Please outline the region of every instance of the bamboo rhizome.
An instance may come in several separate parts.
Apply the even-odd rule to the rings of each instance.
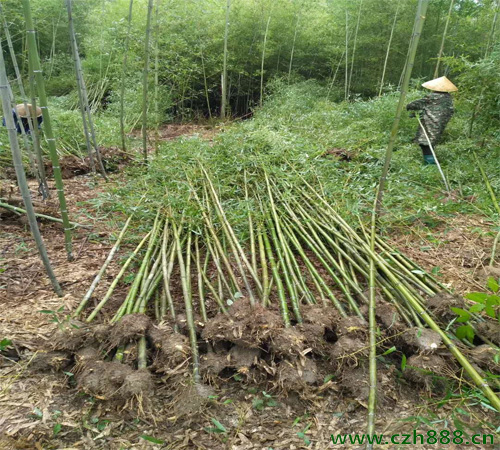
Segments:
[[[44,124],[44,128],[46,139],[48,145],[53,168],[53,173],[57,190],[64,230],[66,252],[69,260],[73,260],[72,251],[72,240],[71,231],[62,178],[56,146],[56,140],[54,136],[50,114],[48,109],[48,105],[45,87],[45,81],[43,76],[37,49],[36,34],[34,29],[29,0],[21,0],[25,19],[28,45],[28,57],[32,67],[32,72],[36,80]]]
[[[12,106],[10,100],[9,84],[7,76],[2,46],[0,40],[0,88],[3,112],[8,133],[14,167],[18,183],[26,210],[29,225],[35,241],[42,261],[53,288],[57,295],[62,296],[63,293],[51,265],[42,237],[39,230],[23,165],[21,152],[19,148],[16,128],[11,110]]]
[[[149,79],[148,81],[150,58],[150,46],[151,24],[151,20],[154,0],[148,0],[145,41],[144,46],[144,58],[143,81],[143,90],[142,113],[142,139],[144,163],[147,165],[148,161],[147,138],[148,114],[147,115],[148,107],[148,93]]]
[[[231,0],[227,0],[226,9],[225,20],[224,43],[223,59],[222,84],[221,88],[222,92],[221,101],[221,119],[225,120],[227,113],[227,104],[228,100],[227,95],[228,95],[227,88],[227,76],[228,44],[229,23]]]
[[[130,0],[129,7],[128,17],[127,22],[127,33],[125,39],[124,50],[124,54],[123,58],[121,79],[120,98],[120,130],[122,147],[122,151],[126,151],[125,119],[124,117],[125,111],[125,88],[126,82],[127,68],[131,29],[132,22],[133,6],[133,0]]]
[[[419,41],[422,31],[429,0],[419,0],[414,26],[414,32],[406,66],[405,66],[403,83],[401,87],[400,96],[395,116],[386,153],[384,165],[379,183],[376,208],[378,213],[380,213],[386,181],[398,132],[400,121],[407,93],[412,72]]]
[[[436,66],[434,72],[434,78],[438,78],[440,64],[444,49],[447,33],[448,28],[453,8],[454,2],[454,0],[450,0],[450,4],[448,13],[443,32],[440,48],[437,57]]]
[[[379,98],[382,94],[383,88],[384,86],[385,76],[392,42],[395,28],[397,21],[399,10],[401,4],[401,0],[399,0],[397,6],[392,26],[387,48],[382,74],[380,83],[379,94]]]

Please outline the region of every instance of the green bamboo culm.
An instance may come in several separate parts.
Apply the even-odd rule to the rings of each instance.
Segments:
[[[398,104],[394,121],[392,128],[386,153],[384,167],[380,178],[376,204],[376,210],[378,214],[381,210],[384,190],[396,139],[403,108],[406,98],[419,41],[425,20],[425,15],[429,4],[429,0],[419,0],[414,26],[414,33],[412,37],[411,45],[407,61],[405,66],[403,82],[401,87],[400,98]]]
[[[376,347],[376,333],[377,329],[376,316],[376,274],[375,259],[370,257],[369,272],[369,341],[370,345],[369,360],[369,390],[367,420],[367,435],[372,436],[375,431],[376,401],[377,387],[377,370]],[[372,213],[370,247],[372,253],[375,253],[376,227],[376,205],[374,203]],[[366,449],[373,450],[373,444],[368,443]],[[377,195],[374,197],[376,202]]]
[[[13,66],[19,91],[27,113],[29,129],[33,138],[32,140],[29,139],[19,117],[17,118],[19,122],[22,133],[24,144],[32,166],[32,170],[35,174],[39,185],[39,188],[43,201],[49,197],[49,191],[46,178],[45,169],[42,158],[38,140],[37,141],[33,130],[34,124],[31,115],[31,110],[28,106],[28,102],[22,79],[21,73],[19,68],[9,29],[1,3],[0,4],[0,14],[2,18],[3,27]]]
[[[94,174],[96,170],[94,159],[92,152],[92,145],[93,145],[99,170],[102,176],[107,179],[105,170],[102,161],[96,137],[93,120],[91,114],[91,110],[88,99],[88,95],[83,73],[74,27],[72,12],[72,0],[66,0],[67,13],[72,52],[74,61],[79,101],[86,142],[91,167]]]
[[[65,244],[68,260],[73,260],[72,249],[72,240],[71,229],[64,191],[62,176],[57,153],[55,138],[53,133],[51,120],[49,112],[44,80],[39,59],[36,40],[35,32],[31,15],[30,0],[21,0],[25,19],[28,45],[28,56],[31,62],[33,74],[36,80],[41,109],[44,123],[44,128],[46,139],[48,145],[53,168],[53,172],[60,205],[61,217],[63,221]]]
[[[148,104],[148,79],[150,59],[150,51],[151,20],[153,5],[153,0],[149,0],[148,5],[146,29],[144,54],[145,58],[143,76],[143,93],[142,116],[142,130],[143,150],[144,162],[146,165],[148,161],[147,148],[147,122],[148,114],[147,116]]]
[[[220,113],[221,119],[225,119],[227,114],[227,70],[228,48],[229,19],[231,4],[231,0],[227,0],[226,9],[225,21],[224,44],[223,61],[222,84],[221,88],[222,92],[221,101],[221,109]]]
[[[133,7],[133,0],[130,0],[128,17],[127,34],[125,39],[123,63],[122,66],[121,82],[120,97],[120,132],[122,145],[122,149],[125,153],[126,149],[125,128],[124,113],[125,91],[125,84],[127,68],[128,56],[130,37],[132,17]]]
[[[39,230],[33,205],[22,162],[22,157],[18,142],[16,129],[11,109],[10,96],[9,91],[10,87],[8,81],[6,71],[2,45],[0,41],[0,88],[3,112],[8,133],[14,166],[18,183],[26,210],[30,228],[36,243],[41,258],[48,276],[57,295],[62,296],[63,293],[51,265],[42,237]]]

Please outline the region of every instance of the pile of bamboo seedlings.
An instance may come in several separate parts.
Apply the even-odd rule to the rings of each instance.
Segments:
[[[370,303],[370,316],[374,315],[376,292],[396,308],[407,327],[429,327],[438,333],[465,370],[496,406],[500,406],[496,396],[455,345],[456,338],[444,331],[426,309],[426,298],[448,289],[376,235],[374,225],[368,231],[361,221],[357,230],[350,226],[326,199],[304,180],[302,189],[275,181],[264,173],[266,198],[245,181],[246,201],[258,208],[248,208],[246,230],[249,242],[243,243],[227,217],[221,198],[207,171],[201,166],[202,179],[195,185],[191,183],[191,199],[203,221],[195,221],[186,212],[175,213],[168,207],[158,212],[151,230],[146,234],[126,261],[104,296],[92,310],[86,307],[93,289],[86,295],[77,311],[88,323],[93,321],[112,296],[118,284],[134,261],[139,260],[139,266],[124,300],[110,321],[116,323],[127,314],[138,313],[154,315],[157,321],[165,320],[175,324],[179,315],[185,316],[190,342],[194,378],[199,379],[199,357],[196,321],[205,323],[217,314],[228,314],[229,306],[238,301],[248,301],[251,305],[278,308],[285,328],[302,322],[303,305],[319,305],[336,310],[341,317],[356,316],[363,317],[361,310]],[[138,368],[146,368],[146,338],[139,341]],[[377,329],[372,322],[372,335]],[[120,235],[120,241],[130,221]]]

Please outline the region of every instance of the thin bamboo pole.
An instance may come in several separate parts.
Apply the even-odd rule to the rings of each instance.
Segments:
[[[293,39],[291,52],[289,65],[288,78],[288,83],[290,83],[291,74],[292,70],[294,54],[295,50],[295,46],[298,32],[300,19],[301,11],[299,11],[298,15],[297,13],[297,18],[295,26],[294,37]]]
[[[359,0],[359,8],[357,21],[354,38],[353,45],[351,61],[351,66],[349,78],[348,87],[347,97],[349,100],[350,96],[350,93],[352,81],[353,70],[354,68],[355,56],[357,40],[359,28],[361,16],[362,6],[363,0]]]
[[[62,290],[53,271],[44,243],[37,224],[36,217],[31,198],[22,162],[21,152],[19,148],[14,120],[11,111],[12,106],[10,102],[9,88],[9,84],[6,71],[2,45],[0,40],[0,88],[3,112],[8,133],[14,166],[19,187],[27,213],[28,221],[42,261],[53,288],[57,295],[62,296],[63,294]]]
[[[345,13],[345,67],[345,79],[344,84],[345,96],[344,100],[347,101],[348,99],[348,91],[349,71],[349,67],[348,60],[349,62],[348,53],[348,48],[349,34],[348,25],[349,19],[348,15],[348,11],[346,8]]]
[[[429,147],[436,162],[436,164],[443,180],[446,189],[449,194],[450,192],[450,188],[447,180],[445,176],[435,152],[432,144],[428,136],[427,132],[420,119],[418,115],[417,114],[417,118],[419,125],[423,131],[429,146]]]
[[[120,130],[122,145],[122,151],[126,152],[126,140],[124,119],[125,99],[125,93],[126,79],[127,67],[129,48],[131,28],[133,8],[133,0],[130,0],[128,17],[127,34],[125,40],[123,61],[122,68],[121,80],[120,101]]]
[[[380,213],[386,181],[389,170],[390,164],[397,135],[403,107],[405,102],[418,45],[424,22],[429,0],[419,0],[414,27],[414,33],[408,59],[405,70],[404,78],[401,90],[400,97],[396,111],[396,114],[392,128],[387,150],[386,152],[385,161],[379,183],[377,198],[377,203],[376,207],[377,213]]]
[[[148,80],[150,57],[150,46],[151,24],[151,19],[153,7],[153,0],[149,0],[148,3],[146,27],[146,31],[144,47],[144,59],[143,82],[143,91],[142,114],[142,139],[144,163],[148,164],[147,144],[148,106],[148,89],[149,85]]]
[[[155,10],[155,42],[154,53],[155,57],[154,70],[154,103],[155,125],[155,138],[154,142],[155,154],[158,154],[159,148],[159,127],[160,123],[159,102],[159,38],[160,34],[159,17],[159,10],[160,0],[157,0]]]
[[[489,54],[491,49],[492,49],[492,45],[495,41],[495,35],[496,27],[500,10],[500,0],[497,0],[496,7],[493,19],[491,30],[489,35],[485,53],[484,57],[486,58]]]
[[[435,69],[434,74],[434,78],[438,78],[440,64],[442,55],[444,50],[445,41],[446,41],[447,32],[451,16],[452,10],[453,10],[454,0],[451,0],[450,3],[449,9],[444,29],[440,47],[437,57],[437,60]]]
[[[30,0],[21,0],[26,24],[26,29],[29,48],[28,56],[32,63],[32,70],[36,79],[41,108],[44,122],[44,128],[53,168],[53,172],[59,200],[64,229],[66,251],[68,256],[68,260],[73,260],[72,249],[72,241],[71,230],[64,192],[62,177],[56,146],[56,141],[53,132],[51,119],[48,108],[48,104],[45,89],[45,84],[38,55],[35,32],[32,19],[30,5]]]
[[[369,390],[368,403],[367,426],[367,436],[373,436],[375,429],[376,403],[377,389],[377,370],[376,347],[376,334],[377,330],[376,315],[376,268],[374,258],[370,258],[369,275],[369,340],[370,344],[369,359]],[[375,253],[376,225],[376,203],[373,206],[371,226],[370,247],[372,252]],[[369,450],[373,450],[373,444],[368,444],[366,448]]]
[[[227,113],[227,75],[228,44],[229,20],[230,10],[231,4],[231,0],[227,0],[226,9],[225,21],[224,42],[223,66],[222,79],[222,87],[221,110],[221,119],[225,120]]]
[[[29,128],[32,138],[33,148],[27,136],[23,126],[21,118],[17,117],[22,131],[23,140],[27,151],[30,156],[30,162],[34,157],[35,164],[32,163],[32,168],[39,184],[39,188],[43,201],[50,196],[43,162],[41,149],[39,147],[39,140],[35,139],[33,128],[38,125],[34,123],[31,114],[31,110],[28,106],[27,96],[24,87],[21,74],[17,60],[10,33],[2,5],[0,4],[0,13],[2,20],[4,32],[15,73],[18,87],[27,115]]]
[[[73,21],[72,16],[72,0],[65,0],[67,10],[70,39],[73,58],[74,62],[77,85],[77,89],[79,102],[79,106],[81,114],[88,157],[89,157],[89,162],[92,172],[96,173],[96,168],[92,151],[88,127],[85,110],[84,100],[83,102],[81,71],[80,73],[77,59],[79,58]]]
[[[401,1],[398,1],[398,3],[395,14],[388,43],[382,74],[380,84],[379,94],[379,98],[382,94],[387,66],[388,61],[392,42],[395,28],[397,21],[398,14],[401,3]]]
[[[261,108],[263,103],[264,79],[264,69],[265,55],[267,39],[270,21],[271,21],[271,14],[270,14],[267,21],[264,37],[262,54],[261,63],[261,67],[260,88],[260,97],[259,104]]]

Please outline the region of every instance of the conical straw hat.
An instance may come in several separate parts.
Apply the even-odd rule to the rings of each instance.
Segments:
[[[16,105],[16,111],[19,117],[24,118],[28,117],[27,111],[24,104],[20,104]],[[36,117],[40,117],[42,114],[42,110],[40,107],[36,107]],[[33,117],[34,115],[33,108],[31,104],[27,104],[31,116]]]
[[[438,78],[434,79],[422,84],[423,87],[433,91],[444,92],[453,92],[458,91],[458,88],[445,76]]]

